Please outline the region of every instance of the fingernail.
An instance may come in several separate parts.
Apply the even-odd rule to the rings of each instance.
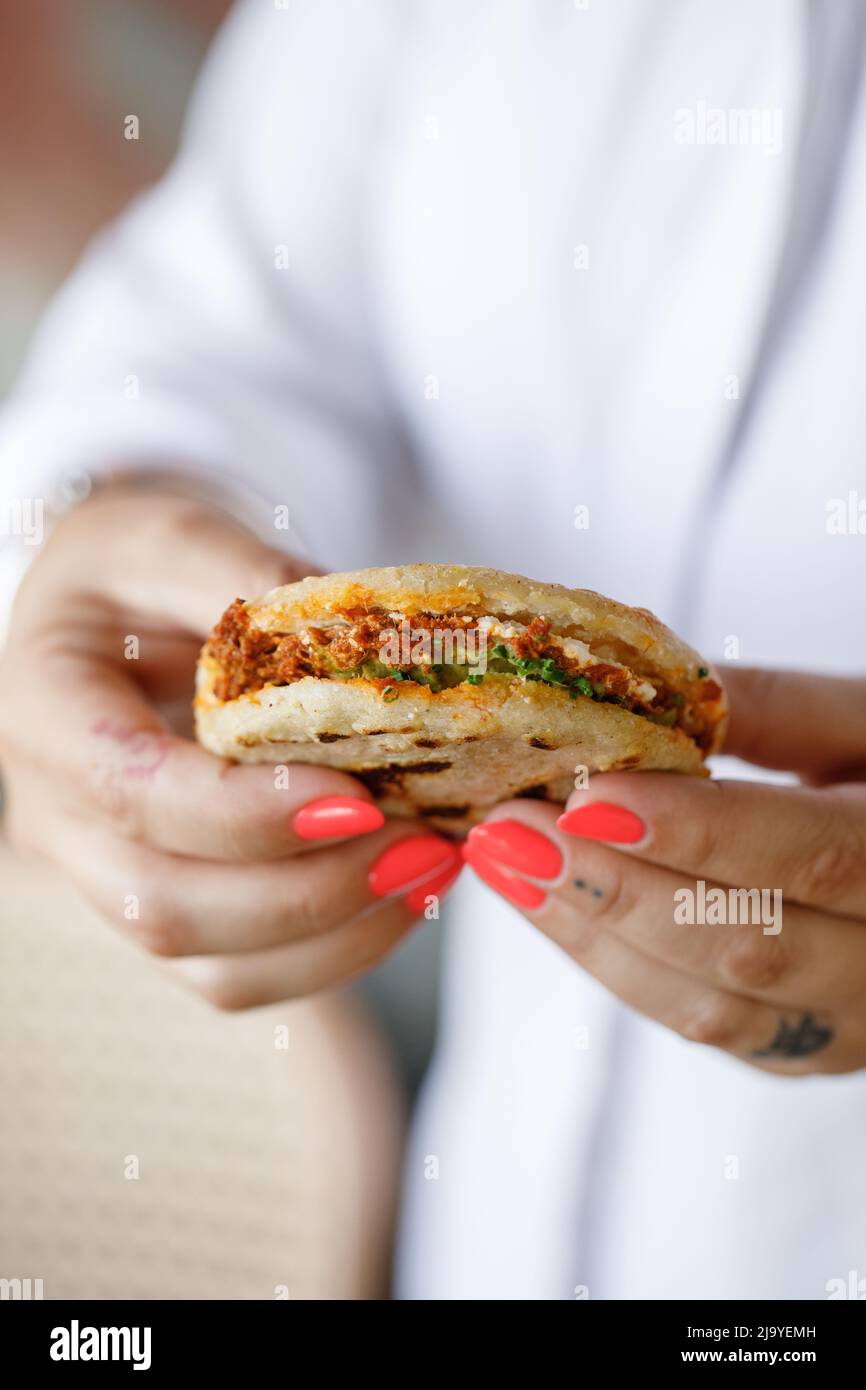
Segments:
[[[498,867],[482,849],[468,843],[464,848],[464,859],[479,877],[489,886],[516,906],[530,910],[540,907],[546,900],[547,895],[536,885],[525,880],[514,877]]]
[[[462,862],[458,862],[426,883],[415,888],[405,895],[404,901],[407,908],[413,915],[422,915],[428,906],[428,899],[432,895],[442,899],[456,880],[462,869]]]
[[[474,827],[469,833],[468,843],[509,868],[542,879],[556,879],[562,868],[563,858],[559,848],[545,835],[521,822],[509,818],[497,821],[486,822]]]
[[[400,840],[387,848],[369,870],[368,881],[371,892],[378,897],[384,897],[425,885],[439,873],[459,865],[460,853],[456,846],[434,835],[421,835]]]
[[[563,813],[557,821],[557,827],[566,833],[588,839],[615,844],[634,844],[643,839],[646,833],[646,827],[643,821],[630,810],[612,803],[600,801],[576,807]]]
[[[379,829],[385,822],[385,817],[379,808],[363,799],[346,796],[332,796],[313,801],[302,808],[293,816],[292,827],[299,838],[308,841],[367,834]]]

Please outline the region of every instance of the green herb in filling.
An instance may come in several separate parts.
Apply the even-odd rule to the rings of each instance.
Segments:
[[[645,716],[652,722],[656,724],[668,727],[672,727],[676,724],[677,714],[676,708],[672,708],[662,713],[650,713]]]
[[[470,665],[435,664],[397,669],[387,666],[373,656],[354,669],[331,667],[329,674],[333,679],[348,680],[362,678],[389,681],[382,689],[382,699],[390,704],[400,696],[396,683],[409,681],[426,687],[435,693],[467,683],[476,687],[484,681],[486,675]],[[486,674],[490,677],[519,675],[526,680],[537,681],[567,691],[571,698],[582,697],[630,708],[623,696],[610,694],[603,683],[590,681],[585,675],[571,676],[551,658],[523,658],[515,656],[504,643],[497,643],[490,651]],[[662,712],[641,714],[652,722],[667,727],[676,726],[679,709],[686,703],[682,692],[675,692],[672,697],[672,707]],[[326,652],[322,651],[323,665],[329,666]],[[701,667],[698,674],[707,674],[707,668]]]
[[[579,693],[589,698],[595,698],[595,690],[593,685],[586,677],[579,675],[572,682],[573,688]]]
[[[603,699],[607,693],[603,684],[591,682],[587,677],[580,675],[572,677],[551,658],[521,658],[514,656],[504,644],[498,644],[493,647],[491,654],[497,663],[497,669],[504,667],[512,670],[529,680],[537,680],[547,684],[568,689],[570,696],[575,699],[579,695],[592,699]]]

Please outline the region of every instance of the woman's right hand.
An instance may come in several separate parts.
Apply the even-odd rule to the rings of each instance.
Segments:
[[[384,821],[365,787],[344,772],[293,763],[286,779],[271,766],[231,765],[172,731],[164,710],[192,699],[195,662],[203,639],[232,598],[255,596],[306,572],[215,508],[171,493],[142,494],[118,484],[96,495],[60,520],[18,591],[0,671],[0,756],[6,799],[6,830],[13,844],[46,855],[65,869],[106,918],[180,973],[214,1004],[230,1010],[300,996],[346,981],[381,960],[405,935],[431,895],[441,896],[460,870],[459,849],[415,822]]]

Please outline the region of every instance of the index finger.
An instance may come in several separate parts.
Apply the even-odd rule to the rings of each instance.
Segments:
[[[747,890],[777,889],[796,902],[845,915],[866,917],[866,793],[854,785],[825,790],[719,779],[707,780],[662,773],[614,773],[593,775],[589,791],[573,793],[557,826],[567,834],[608,844],[654,864]]]
[[[282,857],[380,828],[385,819],[365,787],[345,772],[313,765],[237,765],[218,758],[188,740],[176,736],[134,683],[117,668],[77,653],[53,652],[48,673],[22,683],[28,697],[18,709],[15,749],[51,779],[53,799],[62,798],[70,810],[110,825],[118,833],[171,853],[221,860],[258,861]]]

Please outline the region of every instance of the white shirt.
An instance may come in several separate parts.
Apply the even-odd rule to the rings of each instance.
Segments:
[[[194,103],[183,151],[169,176],[98,240],[46,319],[0,435],[13,494],[45,495],[63,474],[150,463],[215,473],[292,512],[291,546],[336,569],[426,559],[491,565],[598,590],[654,609],[711,657],[735,637],[742,662],[847,672],[863,669],[865,538],[827,534],[826,503],[864,485],[863,368],[866,122],[857,84],[861,52],[857,3],[808,7],[797,0],[590,0],[294,0],[247,0],[218,38]],[[398,1287],[408,1297],[818,1297],[853,1268],[866,1275],[866,1076],[779,1080],[679,1038],[627,1010],[468,873],[453,895],[441,1037],[408,1157]],[[588,507],[589,529],[575,529],[575,507]]]

